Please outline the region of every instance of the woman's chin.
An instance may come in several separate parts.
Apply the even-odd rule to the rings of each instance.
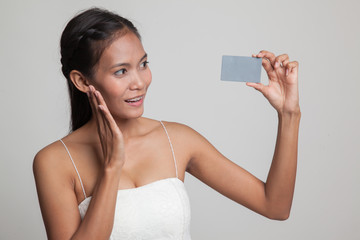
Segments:
[[[142,109],[138,109],[135,111],[131,111],[124,113],[120,114],[116,114],[116,117],[115,115],[113,116],[116,121],[116,119],[123,120],[127,120],[136,119],[142,117],[144,111],[143,108]]]

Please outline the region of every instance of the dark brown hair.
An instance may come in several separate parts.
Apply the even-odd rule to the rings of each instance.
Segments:
[[[114,39],[130,31],[136,35],[140,40],[141,38],[135,26],[128,20],[112,12],[98,8],[92,8],[78,14],[69,21],[62,34],[60,42],[62,71],[67,80],[71,106],[71,122],[70,131],[74,131],[82,126],[90,120],[92,114],[90,105],[86,94],[78,90],[71,80],[69,75],[72,70],[77,70],[87,77],[91,79],[94,73],[94,69],[106,47],[110,45]]]

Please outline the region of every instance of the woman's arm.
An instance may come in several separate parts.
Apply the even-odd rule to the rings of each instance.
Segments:
[[[266,183],[265,188],[265,195],[269,204],[269,216],[276,219],[283,220],[287,219],[289,217],[295,184],[297,161],[298,134],[300,117],[300,113],[295,113],[293,114],[279,115],[277,139],[273,159]]]
[[[100,94],[91,86],[91,92],[89,96],[94,116],[97,120],[98,130],[103,152],[103,158],[101,175],[94,189],[91,201],[83,220],[81,222],[76,196],[74,190],[73,180],[69,173],[70,171],[63,166],[62,155],[60,148],[55,147],[42,149],[35,157],[33,165],[33,169],[38,193],[39,201],[47,234],[49,239],[109,239],[113,226],[114,215],[116,202],[117,191],[122,167],[124,163],[124,148],[122,135],[105,104]]]
[[[251,83],[246,84],[263,93],[273,107],[277,110],[279,119],[277,140],[273,159],[266,183],[263,182],[219,153],[207,140],[190,128],[182,127],[182,131],[188,133],[183,137],[191,140],[187,142],[185,147],[191,150],[191,159],[188,164],[187,171],[214,189],[233,200],[269,218],[281,220],[287,219],[289,215],[293,196],[295,182],[297,159],[298,133],[299,128],[300,112],[298,97],[298,89],[297,74],[298,62],[289,62],[288,55],[281,55],[276,57],[271,53],[266,51],[262,51],[253,57],[263,57],[263,65],[269,77],[269,85],[265,86],[261,84]]]

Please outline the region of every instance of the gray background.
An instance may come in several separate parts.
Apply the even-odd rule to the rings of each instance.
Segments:
[[[153,76],[153,82],[148,94],[144,116],[187,124],[201,133],[227,157],[265,181],[270,164],[275,142],[277,123],[276,113],[261,94],[242,83],[220,81],[221,55],[250,55],[265,48],[278,54],[288,53],[291,59],[300,62],[299,83],[302,114],[299,143],[299,160],[297,182],[291,215],[286,222],[271,221],[231,201],[190,175],[186,175],[185,184],[189,194],[192,210],[191,232],[193,239],[360,239],[360,176],[358,172],[360,168],[360,113],[359,80],[360,49],[359,16],[360,6],[359,1],[271,1],[267,0],[251,1],[170,1],[166,0],[148,1],[21,1],[13,0],[0,2],[0,62],[1,76],[0,99],[1,108],[0,177],[1,196],[0,213],[0,239],[46,239],[32,173],[32,160],[37,151],[67,134],[69,118],[69,105],[65,80],[60,71],[59,42],[60,35],[67,21],[80,10],[93,6],[103,6],[133,20],[143,37],[143,43],[148,54]],[[268,82],[263,71],[262,82]]]

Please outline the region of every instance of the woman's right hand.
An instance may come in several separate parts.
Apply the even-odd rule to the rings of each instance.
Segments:
[[[124,143],[123,136],[119,128],[111,114],[100,92],[96,90],[94,86],[90,85],[89,88],[89,92],[87,92],[94,117],[96,121],[98,133],[102,149],[103,155],[103,164],[104,170],[107,169],[119,168],[121,169],[124,164],[125,158]]]

